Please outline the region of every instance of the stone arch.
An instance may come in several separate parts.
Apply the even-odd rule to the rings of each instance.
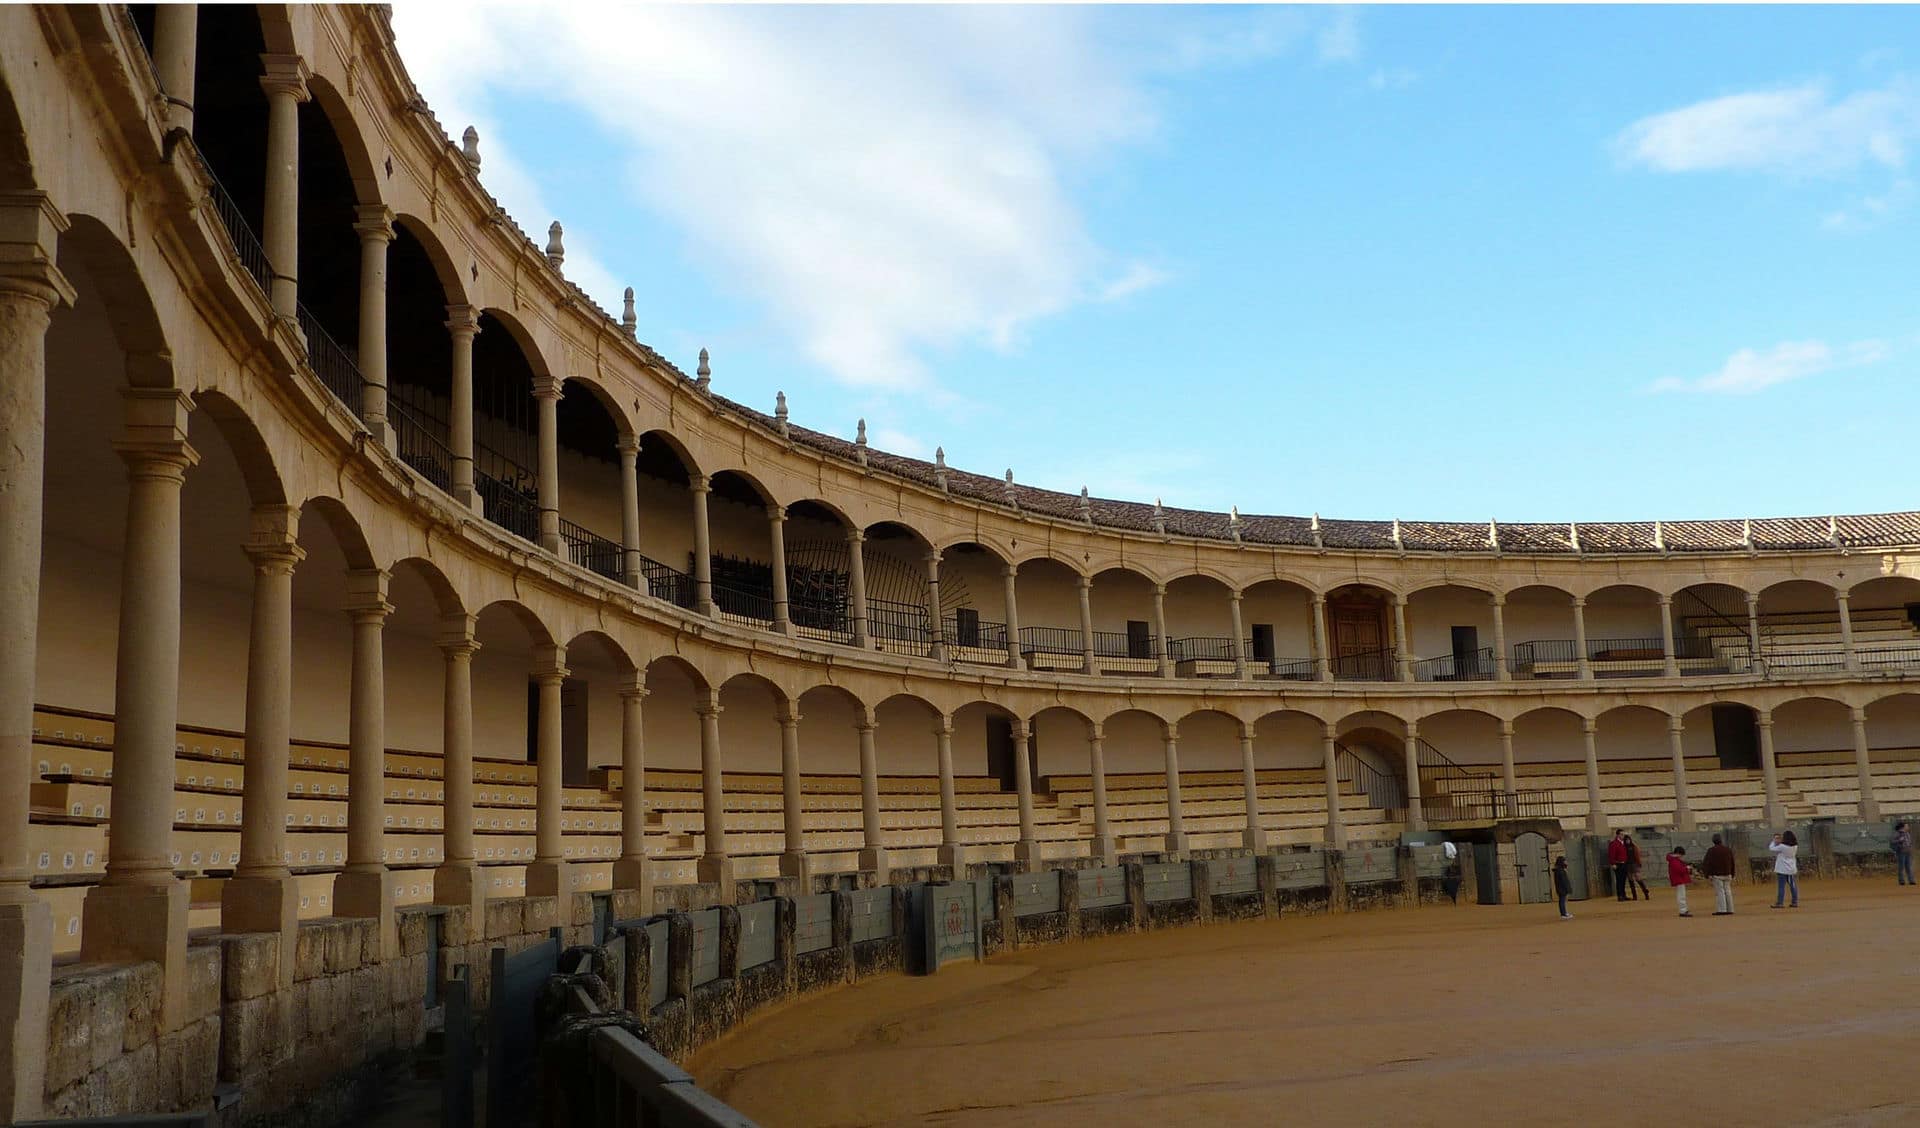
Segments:
[[[140,388],[164,388],[178,386],[166,336],[139,268],[118,236],[102,221],[85,213],[67,216],[69,227],[60,236],[57,265],[64,271],[85,270],[102,299],[103,311],[121,351],[126,354],[126,379],[129,386]]]
[[[300,504],[301,513],[310,513],[321,519],[345,557],[347,567],[354,569],[368,569],[378,566],[359,521],[340,499],[327,495],[313,495]]]
[[[458,616],[466,613],[462,596],[438,565],[425,557],[410,556],[394,560],[388,567],[389,572],[396,576],[407,573],[421,581],[434,598],[437,614],[444,616]]]
[[[394,217],[395,230],[404,230],[418,247],[441,288],[445,305],[463,305],[471,302],[467,277],[447,249],[438,232],[429,220],[409,211],[396,211]]]
[[[553,369],[534,333],[511,311],[489,305],[480,310],[482,315],[493,322],[515,346],[536,379],[551,379]]]
[[[696,665],[675,653],[656,657],[644,666],[643,680],[648,693],[643,709],[643,731],[649,769],[696,771],[701,767],[702,734],[700,717],[696,711],[710,702],[715,691],[710,681]]]
[[[565,378],[562,385],[563,392],[576,385],[582,389],[590,400],[598,405],[612,421],[618,438],[625,440],[637,437],[635,425],[630,411],[620,403],[618,398],[601,379],[593,376],[572,375]],[[562,404],[568,402],[563,394]]]
[[[1260,713],[1253,721],[1256,768],[1261,770],[1276,769],[1307,769],[1323,767],[1325,722],[1320,715],[1298,708],[1278,708]]]
[[[0,190],[31,190],[36,183],[30,148],[15,96],[4,74],[0,74]]]
[[[288,495],[271,447],[244,408],[222,392],[207,389],[195,393],[196,415],[204,416],[214,425],[233,453],[252,506],[286,505]]]
[[[871,719],[872,710],[868,703],[847,687],[831,684],[819,684],[806,689],[795,701],[801,716],[799,732],[803,763],[808,771],[825,774],[856,775],[860,773],[860,753],[857,727]]]
[[[487,603],[478,610],[477,617],[483,619],[491,618],[492,613],[501,613],[509,618],[523,630],[532,646],[555,646],[556,642],[553,634],[538,614],[524,603],[515,598],[500,598]]]
[[[1776,758],[1782,779],[1790,785],[1807,754],[1816,753],[1849,752],[1852,748],[1851,711],[1855,703],[1845,696],[1823,693],[1808,693],[1781,701],[1770,710]]]
[[[353,187],[356,202],[363,205],[384,203],[383,181],[347,100],[327,77],[321,74],[311,74],[306,82],[311,101],[328,125],[345,161]]]
[[[1200,771],[1217,772],[1239,770],[1242,765],[1240,739],[1242,732],[1251,727],[1241,718],[1218,707],[1197,707],[1184,713],[1173,723],[1180,743],[1180,766],[1183,773]]]
[[[1035,764],[1040,774],[1035,779],[1042,782],[1049,776],[1061,775],[1082,776],[1090,773],[1090,740],[1093,729],[1093,720],[1080,709],[1065,704],[1054,704],[1041,709],[1028,719],[1034,745]]]

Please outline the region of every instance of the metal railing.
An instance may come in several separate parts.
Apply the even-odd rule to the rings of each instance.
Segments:
[[[1022,626],[1018,632],[1020,653],[1024,655],[1047,654],[1070,656],[1082,656],[1084,640],[1080,630],[1056,627]]]
[[[539,509],[537,499],[511,484],[476,468],[476,490],[482,499],[486,518],[511,533],[535,544],[539,542]]]
[[[624,551],[623,546],[562,517],[558,522],[560,536],[568,558],[574,563],[616,582],[625,582]]]
[[[272,270],[262,245],[231,196],[213,173],[206,161],[202,160],[200,165],[209,180],[209,193],[215,214],[226,231],[235,251],[235,256],[245,273],[253,277],[264,296],[271,297]]]
[[[1094,631],[1094,650],[1097,657],[1143,660],[1159,659],[1158,637],[1150,634],[1137,635],[1126,632]]]
[[[943,618],[944,637],[953,647],[994,650],[1004,652],[1006,647],[1006,624],[974,619],[962,620],[958,615],[948,615]]]
[[[1368,763],[1344,744],[1336,741],[1336,775],[1339,780],[1353,783],[1358,791],[1367,797],[1369,806],[1388,811],[1404,811],[1407,806],[1406,792],[1400,780]]]
[[[1596,677],[1657,676],[1666,672],[1665,640],[1656,638],[1587,638],[1585,655]],[[1517,643],[1511,649],[1511,668],[1514,673],[1532,676],[1575,677],[1581,655],[1577,639],[1551,639]],[[1731,664],[1726,655],[1717,652],[1710,639],[1680,635],[1673,640],[1674,657],[1683,674],[1727,673]],[[1744,645],[1729,647],[1744,651]]]
[[[1331,659],[1330,664],[1335,681],[1387,681],[1396,680],[1398,676],[1398,657],[1395,651],[1383,649],[1344,655]]]
[[[722,619],[753,625],[771,624],[774,619],[774,602],[771,589],[728,582],[717,578],[712,581],[712,598],[716,615]]]
[[[325,329],[316,316],[302,303],[296,303],[297,321],[306,339],[309,364],[325,386],[357,417],[361,417],[364,379],[356,363]]]
[[[644,581],[644,590],[653,597],[687,610],[695,610],[697,601],[696,585],[693,577],[643,555],[640,559],[641,575]]]
[[[1204,660],[1208,661],[1239,662],[1242,653],[1251,653],[1251,640],[1243,640],[1243,647],[1237,647],[1234,639],[1226,637],[1189,637],[1172,639],[1168,643],[1169,657],[1176,662]]]
[[[1415,680],[1420,682],[1494,680],[1497,674],[1494,649],[1481,648],[1473,651],[1417,660],[1412,664]]]
[[[1275,657],[1267,662],[1269,676],[1283,680],[1304,681],[1317,681],[1319,676],[1317,659],[1311,658],[1293,658],[1283,659]]]
[[[927,607],[918,604],[870,597],[867,602],[867,621],[869,638],[885,642],[902,643],[924,648],[931,643]]]
[[[1920,667],[1920,643],[1856,649],[1857,664],[1861,670],[1909,669]]]
[[[850,608],[846,600],[837,594],[815,594],[796,592],[790,595],[789,614],[794,626],[841,643],[852,643],[852,630]]]
[[[1557,817],[1551,791],[1540,789],[1521,789],[1509,790],[1494,786],[1485,788],[1467,789],[1449,792],[1445,803],[1433,805],[1422,811],[1430,823],[1475,823],[1528,818],[1551,819]]]
[[[389,399],[388,418],[393,430],[397,456],[425,479],[443,491],[451,493],[454,456],[450,448],[434,434],[425,421],[398,399]]]

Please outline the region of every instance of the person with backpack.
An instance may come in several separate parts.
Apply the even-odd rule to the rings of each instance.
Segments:
[[[1556,859],[1552,873],[1554,886],[1561,919],[1566,920],[1574,919],[1568,910],[1567,902],[1572,889],[1566,858],[1562,856]]]
[[[1688,902],[1688,887],[1691,882],[1691,868],[1685,858],[1685,850],[1683,846],[1676,845],[1671,853],[1666,857],[1669,871],[1669,881],[1675,892],[1680,917],[1691,917]]]
[[[1623,831],[1616,829],[1613,838],[1607,843],[1607,861],[1612,872],[1617,901],[1625,902],[1630,885],[1629,855]]]
[[[1632,895],[1631,899],[1635,900],[1644,899],[1651,903],[1651,893],[1642,876],[1643,866],[1641,854],[1638,846],[1631,835],[1626,835],[1624,840],[1628,856],[1629,891]],[[1634,892],[1635,885],[1638,891]]]
[[[1769,908],[1798,907],[1797,862],[1797,838],[1791,830],[1773,836],[1769,849],[1774,855],[1777,886],[1776,900]],[[1791,890],[1792,900],[1790,905],[1783,904],[1788,895]]]
[[[1701,870],[1709,877],[1713,886],[1715,898],[1714,915],[1734,915],[1733,884],[1737,866],[1737,860],[1732,850],[1723,843],[1722,836],[1716,833],[1712,837],[1712,844],[1706,853]]]
[[[1896,859],[1898,883],[1902,885],[1914,885],[1913,853],[1914,837],[1907,823],[1903,821],[1894,825],[1892,836],[1892,848]]]

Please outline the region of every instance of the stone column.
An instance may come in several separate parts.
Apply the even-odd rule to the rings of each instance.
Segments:
[[[1605,834],[1610,826],[1602,798],[1596,743],[1597,722],[1594,718],[1582,717],[1582,724],[1589,807],[1588,828],[1592,834]]]
[[[1874,795],[1867,727],[1867,714],[1865,708],[1853,707],[1850,712],[1860,798],[1858,808],[1860,817],[1866,821],[1878,821],[1880,817],[1879,805]]]
[[[1762,667],[1762,640],[1759,617],[1759,597],[1757,593],[1744,593],[1747,608],[1748,630],[1750,649],[1750,672],[1760,671]]]
[[[443,693],[443,862],[435,871],[433,887],[436,904],[468,907],[474,928],[484,930],[485,878],[477,865],[474,841],[474,788],[471,679],[472,659],[480,647],[474,636],[476,617],[462,612],[443,616],[438,644],[444,656]]]
[[[716,612],[712,597],[711,548],[709,513],[710,478],[703,474],[693,474],[690,479],[689,488],[692,500],[695,547],[694,560],[695,608],[699,614],[711,616]]]
[[[1082,656],[1083,661],[1082,672],[1089,675],[1097,674],[1099,670],[1096,657],[1095,636],[1091,606],[1092,577],[1083,575],[1078,578],[1078,586]]]
[[[394,236],[393,212],[383,204],[359,206],[354,229],[361,239],[361,270],[359,282],[358,366],[363,380],[361,415],[375,439],[390,452],[394,449],[394,439],[388,419],[387,402],[388,380],[387,347],[387,270],[388,248]]]
[[[1107,865],[1113,865],[1116,859],[1116,844],[1110,827],[1104,758],[1104,730],[1100,723],[1089,723],[1089,753],[1092,782],[1094,810],[1093,842],[1089,845],[1092,855]]]
[[[958,826],[956,789],[954,776],[952,746],[953,723],[950,715],[942,714],[937,717],[932,731],[936,739],[937,767],[940,787],[942,840],[936,860],[943,865],[961,866],[963,859],[963,853]],[[964,876],[956,872],[956,877]]]
[[[186,441],[191,403],[185,393],[170,389],[125,390],[126,429],[114,447],[128,467],[129,492],[122,564],[115,702],[114,774],[111,781],[112,839],[101,884],[86,892],[80,952],[86,962],[158,962],[161,966],[163,1027],[172,1030],[186,1023],[186,972],[189,887],[174,877],[171,853],[181,617],[181,488],[198,455]]]
[[[1395,655],[1398,681],[1407,682],[1414,680],[1411,646],[1406,627],[1406,613],[1407,600],[1404,595],[1395,593],[1392,600],[1395,641]]]
[[[1848,593],[1838,590],[1835,597],[1842,639],[1844,668],[1849,671],[1857,671],[1858,664],[1850,613],[1850,599]]]
[[[940,588],[940,574],[941,554],[936,550],[926,556],[928,587],[927,600],[930,631],[929,657],[936,661],[945,661],[946,657]]]
[[[452,352],[448,432],[452,463],[451,471],[452,493],[455,499],[478,513],[483,506],[475,487],[473,417],[473,342],[479,331],[478,311],[470,305],[449,305],[446,325],[452,341]]]
[[[784,849],[779,870],[783,876],[800,879],[803,893],[810,892],[806,887],[810,872],[804,838],[804,820],[799,727],[802,717],[795,703],[784,700],[776,710],[776,719],[780,729],[781,750]]]
[[[1663,663],[1663,676],[1672,677],[1679,677],[1680,670],[1675,647],[1671,595],[1663,593],[1658,596],[1661,625],[1661,632]]]
[[[299,161],[298,106],[309,98],[307,83],[309,72],[304,60],[295,55],[263,55],[264,75],[259,79],[268,101],[262,245],[272,273],[270,296],[274,312],[280,317],[293,320],[297,314],[298,292],[298,195]]]
[[[1156,638],[1155,651],[1159,664],[1159,676],[1169,678],[1173,676],[1173,665],[1171,661],[1164,609],[1165,585],[1156,583],[1153,588],[1153,628]]]
[[[1491,596],[1491,606],[1494,637],[1494,657],[1496,680],[1507,681],[1511,679],[1510,661],[1505,631],[1504,614],[1505,598],[1503,594],[1496,593]]]
[[[1012,723],[1013,756],[1016,768],[1016,784],[1018,801],[1019,838],[1015,845],[1014,860],[1024,870],[1038,859],[1038,850],[1032,791],[1032,774],[1029,756],[1029,732],[1028,721],[1016,717]]]
[[[1248,651],[1248,641],[1244,636],[1242,604],[1243,594],[1239,589],[1232,589],[1230,593],[1230,608],[1233,637],[1232,641],[1236,667],[1236,679],[1245,680],[1249,677],[1250,658]]]
[[[1329,723],[1323,726],[1323,765],[1327,815],[1325,841],[1328,848],[1338,850],[1344,848],[1346,843],[1337,758],[1337,730],[1335,725]]]
[[[721,710],[717,690],[701,690],[696,693],[696,712],[700,719],[704,850],[697,866],[697,880],[718,884],[721,903],[732,904],[735,899],[732,869],[727,843],[720,736],[718,720]]]
[[[1331,682],[1333,678],[1328,638],[1325,595],[1315,592],[1310,595],[1312,638],[1318,681]]]
[[[864,564],[864,532],[858,528],[848,530],[850,606],[850,629],[853,645],[865,649],[871,644],[868,628],[868,611]]]
[[[1180,788],[1178,734],[1177,726],[1171,723],[1163,723],[1166,784],[1167,788],[1168,830],[1165,840],[1165,850],[1171,860],[1184,860],[1188,847],[1184,825]]]
[[[778,633],[789,636],[793,633],[790,613],[790,599],[784,539],[784,526],[787,516],[785,506],[771,505],[768,509],[770,536],[772,627]]]
[[[334,880],[334,904],[336,915],[377,920],[378,959],[384,960],[398,953],[392,891],[383,854],[384,806],[385,705],[383,627],[394,607],[387,601],[389,573],[376,568],[348,572],[346,610],[352,625],[352,661],[349,708],[348,848],[345,868]]]
[[[1581,680],[1590,680],[1594,677],[1589,654],[1584,610],[1587,602],[1583,596],[1573,596],[1572,603],[1575,633],[1577,677]]]
[[[1240,729],[1240,739],[1246,824],[1243,834],[1243,840],[1245,847],[1257,853],[1266,851],[1266,839],[1260,820],[1254,752],[1254,724],[1242,722]]]
[[[1516,811],[1518,787],[1513,745],[1514,727],[1512,720],[1501,719],[1498,724],[1502,756],[1502,773],[1503,787],[1507,794],[1505,812],[1510,818]]]
[[[29,890],[35,862],[30,824],[30,784],[38,778],[32,742],[42,529],[46,382],[45,339],[55,307],[74,301],[74,289],[54,266],[58,238],[67,222],[40,193],[0,194],[0,628],[7,642],[0,649],[0,813],[0,1121],[37,1118],[42,1110],[52,955],[52,925],[49,907]]]
[[[622,499],[622,538],[624,579],[627,585],[641,591],[645,591],[640,542],[641,535],[637,459],[641,445],[638,437],[633,435],[621,435],[615,444],[620,464]]]
[[[1675,795],[1675,823],[1677,830],[1690,831],[1696,828],[1697,824],[1691,809],[1688,795],[1685,758],[1683,740],[1685,723],[1681,716],[1669,716],[1669,743],[1674,775]]]
[[[1016,592],[1017,564],[1006,564],[1002,570],[1004,585],[1004,615],[1006,622],[1006,666],[1016,670],[1025,668],[1020,651],[1018,606]]]
[[[1410,720],[1406,722],[1403,765],[1407,802],[1407,828],[1411,831],[1422,831],[1426,829],[1418,756],[1419,740],[1417,722]]]
[[[1771,711],[1767,709],[1756,710],[1759,735],[1761,764],[1763,773],[1764,817],[1769,826],[1778,829],[1782,819]]]
[[[860,852],[860,869],[879,873],[884,884],[888,867],[887,854],[884,844],[879,803],[878,770],[875,735],[877,723],[871,710],[862,707],[855,725],[858,741],[861,782],[862,824],[862,848]]]
[[[537,484],[539,545],[549,552],[565,557],[566,550],[560,535],[559,519],[560,489],[558,465],[557,406],[562,395],[561,380],[550,378],[535,378],[533,389],[537,412],[537,439],[538,449]]]
[[[613,866],[613,888],[639,891],[642,916],[654,912],[652,874],[645,847],[647,808],[645,780],[644,729],[644,702],[648,694],[643,670],[634,670],[624,675],[617,690],[622,704],[621,808],[622,812],[621,854]]]
[[[536,859],[526,868],[526,895],[560,897],[563,912],[571,893],[570,868],[565,856],[563,841],[564,784],[561,717],[563,684],[568,674],[564,646],[535,646],[533,678],[537,685],[536,750]]]
[[[156,4],[152,59],[160,87],[167,100],[167,120],[170,127],[192,132],[194,123],[195,71],[197,52],[197,6],[193,4]]]
[[[289,794],[290,722],[292,675],[292,576],[304,553],[296,544],[298,510],[287,506],[264,506],[255,508],[246,553],[253,566],[253,597],[245,698],[245,768],[239,865],[221,890],[221,928],[228,933],[277,933],[280,945],[280,982],[283,988],[292,984],[299,914],[299,890],[289,867],[286,830]]]

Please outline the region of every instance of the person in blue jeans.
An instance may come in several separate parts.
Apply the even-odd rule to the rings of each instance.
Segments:
[[[1797,839],[1791,830],[1774,835],[1768,849],[1773,853],[1777,888],[1776,900],[1769,908],[1798,907],[1797,864]],[[1790,905],[1784,905],[1790,890],[1792,899]]]
[[[1913,854],[1914,839],[1907,823],[1903,821],[1894,825],[1892,836],[1892,847],[1897,862],[1898,885],[1914,885]]]

